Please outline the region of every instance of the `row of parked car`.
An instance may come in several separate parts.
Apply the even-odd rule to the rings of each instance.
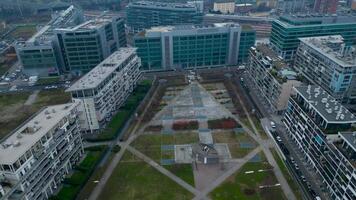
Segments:
[[[286,161],[287,163],[294,172],[294,173],[301,182],[301,183],[303,186],[309,193],[312,198],[316,200],[322,200],[312,188],[311,184],[307,181],[305,177],[300,170],[299,166],[293,157],[291,156],[289,151],[283,142],[281,137],[278,134],[275,129],[276,129],[275,123],[273,122],[271,122],[271,131],[272,135],[277,142],[278,145],[283,153],[286,157],[287,159]]]

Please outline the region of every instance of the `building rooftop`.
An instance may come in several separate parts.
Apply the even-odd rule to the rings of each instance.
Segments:
[[[260,61],[266,66],[263,66],[267,69],[270,68],[270,73],[274,76],[277,81],[282,84],[288,80],[296,80],[297,78],[297,73],[290,68],[287,63],[285,63],[283,59],[274,51],[266,44],[258,44],[257,46],[253,47],[251,47],[251,50],[260,53],[263,57]]]
[[[82,31],[95,30],[108,24],[112,22],[115,17],[108,15],[101,15],[101,16],[94,19],[89,20],[85,22],[74,27],[66,28],[60,28],[55,30],[62,31],[71,31],[69,32],[76,31]]]
[[[136,1],[138,2],[133,2],[129,3],[127,7],[143,8],[147,8],[165,10],[180,10],[184,11],[186,10],[197,11],[197,7],[192,4],[173,3],[158,2],[148,1]]]
[[[120,48],[120,49],[112,54],[107,58],[90,71],[73,84],[73,85],[66,90],[66,92],[70,92],[80,90],[90,89],[94,89],[114,72],[115,72],[118,67],[133,54],[136,52],[136,48]]]
[[[319,113],[319,114],[326,122],[331,123],[356,123],[356,117],[346,108],[319,86],[310,85],[308,86],[302,86],[295,89],[297,93],[301,95],[309,104],[315,111]]]
[[[349,23],[355,24],[356,22],[356,15],[337,15],[335,14],[331,15],[311,14],[300,14],[296,15],[286,15],[282,16],[277,20],[275,21],[285,26],[291,26],[289,27],[298,26],[309,26],[325,24]]]
[[[300,38],[300,41],[317,51],[321,54],[325,55],[325,57],[332,60],[339,65],[343,67],[356,67],[356,46],[352,46],[346,45],[345,44],[343,37],[339,35],[334,35],[332,36],[326,36],[314,37]]]
[[[22,45],[23,47],[37,45],[44,44],[48,44],[51,42],[50,39],[54,34],[54,29],[58,28],[62,28],[73,24],[77,15],[81,11],[77,8],[72,5],[67,9],[58,13],[56,13],[52,16],[52,20],[44,26],[38,31],[28,40],[25,42],[21,42],[16,45]]]
[[[37,142],[52,129],[55,125],[59,123],[62,118],[69,114],[72,109],[78,105],[78,102],[71,103],[65,104],[46,107],[38,113],[33,116],[26,122],[13,131],[9,136],[1,141],[0,150],[0,164],[12,164],[18,160],[22,156]]]
[[[197,31],[200,33],[209,33],[213,31],[210,31],[214,29],[219,30],[221,30],[229,28],[241,28],[240,24],[234,23],[215,23],[211,25],[202,26],[204,25],[187,25],[167,26],[156,26],[138,33],[136,36],[141,37],[148,37],[157,36],[157,33],[167,32],[180,31],[189,31],[189,32],[193,31]],[[207,31],[204,32],[204,30],[209,30],[209,32]]]

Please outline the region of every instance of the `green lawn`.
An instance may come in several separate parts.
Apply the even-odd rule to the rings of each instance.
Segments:
[[[302,192],[299,187],[295,181],[292,177],[286,166],[284,162],[280,157],[276,151],[277,150],[270,148],[272,149],[270,149],[278,165],[287,181],[289,186],[290,186],[296,196],[298,200],[302,200]]]
[[[16,39],[18,38],[29,39],[36,31],[36,26],[34,25],[29,25],[25,26],[17,26],[15,30],[12,32],[11,32],[10,36]]]
[[[177,176],[189,184],[193,186],[194,186],[194,177],[193,173],[192,164],[177,164],[173,165],[168,165],[164,166],[166,169],[170,171]]]
[[[179,200],[192,199],[193,195],[170,179],[149,165],[142,161],[136,158],[135,161],[127,162],[120,162],[118,166],[115,169],[99,197],[98,200],[116,200],[120,199],[131,200]],[[132,156],[123,155],[127,158]]]
[[[226,181],[214,190],[210,195],[212,199],[217,200],[229,200],[233,199],[244,200],[272,200],[276,199],[281,200],[286,199],[280,187],[273,187],[260,189],[259,186],[264,185],[272,185],[277,183],[277,180],[275,176],[272,171],[257,172],[261,169],[267,170],[271,168],[269,164],[265,162],[258,162],[256,163],[252,162],[248,162],[237,172],[226,180]],[[251,174],[246,174],[245,171],[255,171]]]

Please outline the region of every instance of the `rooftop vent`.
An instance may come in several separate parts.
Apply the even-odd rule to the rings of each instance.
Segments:
[[[21,139],[23,136],[20,132],[16,137],[19,139]]]
[[[21,143],[17,140],[13,142],[13,146],[16,147],[20,146]]]
[[[47,119],[51,119],[51,116],[49,115],[45,118]]]

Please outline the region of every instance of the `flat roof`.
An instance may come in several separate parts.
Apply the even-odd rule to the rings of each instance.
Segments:
[[[313,49],[324,55],[329,59],[333,61],[342,67],[356,67],[356,49],[355,51],[356,46],[349,46],[345,45],[344,38],[340,35],[334,35],[330,36],[325,36],[313,37],[299,38],[299,40]]]
[[[286,26],[309,26],[327,24],[348,23],[356,23],[356,16],[354,15],[339,15],[335,14],[331,15],[311,14],[298,14],[294,15],[284,15],[280,17],[277,21],[282,23]]]
[[[118,67],[134,53],[136,52],[136,48],[121,48],[117,51],[116,51],[103,61],[86,74],[83,76],[66,90],[66,92],[70,92],[80,90],[92,89],[96,88],[99,84],[112,74],[117,68]]]
[[[115,18],[115,17],[110,16],[106,15],[102,15],[102,16],[87,21],[74,27],[68,28],[60,28],[56,30],[63,31],[82,31],[99,29],[99,28],[108,24],[112,22]]]
[[[188,10],[197,11],[197,7],[192,4],[174,3],[159,2],[147,1],[135,1],[137,2],[132,2],[127,5],[127,7],[146,8],[156,9],[167,10]]]
[[[356,119],[353,113],[352,113],[324,90],[319,86],[311,85],[306,86],[295,87],[296,92],[300,94],[320,115],[322,117],[329,123],[356,123]]]
[[[138,33],[136,36],[142,37],[146,37],[157,36],[155,33],[169,32],[180,31],[199,31],[199,33],[204,34],[212,33],[207,30],[212,29],[218,29],[223,30],[229,28],[240,28],[241,26],[237,23],[215,23],[211,25],[202,26],[204,25],[187,25],[167,26],[156,26]],[[208,31],[203,31],[206,30]]]
[[[55,125],[59,123],[62,118],[69,114],[71,110],[79,104],[78,102],[73,102],[75,103],[70,103],[52,106],[45,107],[38,113],[33,116],[26,122],[20,126],[12,133],[6,138],[1,141],[0,150],[0,164],[12,164],[18,160],[22,156],[37,142],[52,129]],[[28,129],[32,129],[33,133],[25,133]]]

